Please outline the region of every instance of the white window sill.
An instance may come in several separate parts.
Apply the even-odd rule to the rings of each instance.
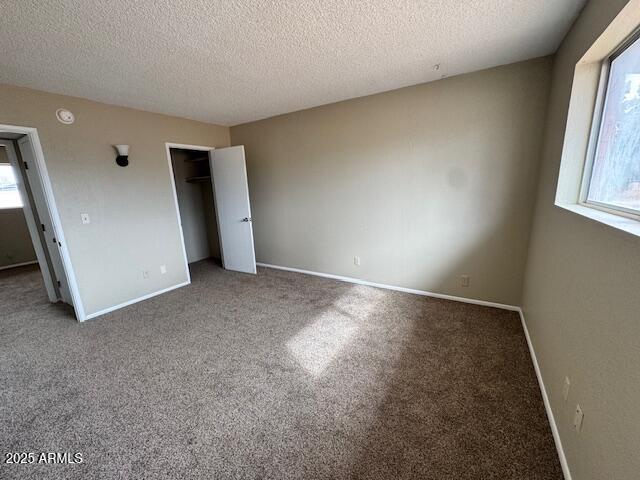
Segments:
[[[557,206],[577,214],[591,219],[609,226],[626,232],[636,236],[640,237],[640,221],[634,219],[613,214],[593,208],[588,207],[578,204],[556,203]]]

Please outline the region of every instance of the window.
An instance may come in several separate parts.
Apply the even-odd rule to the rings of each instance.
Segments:
[[[21,208],[23,205],[17,185],[13,169],[10,164],[0,164],[0,209],[15,208]]]
[[[640,216],[640,39],[637,35],[634,41],[628,43],[611,57],[605,64],[606,75],[602,77],[607,84],[602,96],[601,112],[593,156],[591,170],[586,172],[588,182],[584,201],[586,205]]]
[[[640,238],[640,0],[631,0],[596,39],[575,65],[554,205],[565,210]]]

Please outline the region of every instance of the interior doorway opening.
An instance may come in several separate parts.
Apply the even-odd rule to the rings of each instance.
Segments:
[[[0,258],[0,269],[4,271],[5,280],[10,277],[12,272],[16,273],[14,280],[18,281],[22,278],[34,278],[33,273],[39,269],[49,302],[61,302],[74,307],[76,319],[82,320],[84,315],[82,306],[78,299],[77,288],[69,260],[58,214],[53,197],[43,155],[35,129],[23,127],[13,127],[1,125],[0,130],[0,207],[2,221],[7,224],[3,226],[3,240]],[[18,284],[15,291],[21,292]]]
[[[0,270],[6,270],[39,263],[38,262],[26,221],[24,209],[24,203],[18,189],[18,178],[16,174],[14,165],[10,162],[8,149],[0,142]]]

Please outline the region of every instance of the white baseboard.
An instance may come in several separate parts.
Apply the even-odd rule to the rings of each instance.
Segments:
[[[257,262],[257,266],[299,273],[327,278],[333,279],[345,282],[369,286],[419,295],[424,296],[455,301],[472,304],[497,308],[518,312],[520,308],[516,306],[487,301],[449,295],[420,290],[371,282],[355,278],[294,268],[275,265]]]
[[[542,377],[537,358],[528,330],[522,309],[520,307],[518,311],[520,315],[522,325],[532,361],[542,396],[547,416],[550,426],[560,462],[565,480],[572,480],[570,469],[565,456],[561,440],[553,412],[551,408],[550,403]]]
[[[117,305],[95,312],[85,316],[81,321],[88,320],[122,308],[162,294],[170,291],[190,284],[190,282],[189,281],[174,285],[161,290],[139,297]]]
[[[0,267],[0,270],[15,268],[28,265],[36,264],[39,262],[36,260],[32,261],[31,261],[14,264]]]

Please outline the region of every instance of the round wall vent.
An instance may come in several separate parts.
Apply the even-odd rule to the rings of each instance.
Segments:
[[[64,124],[73,124],[75,120],[74,114],[70,111],[66,109],[62,108],[61,108],[56,111],[56,116],[59,121]]]

